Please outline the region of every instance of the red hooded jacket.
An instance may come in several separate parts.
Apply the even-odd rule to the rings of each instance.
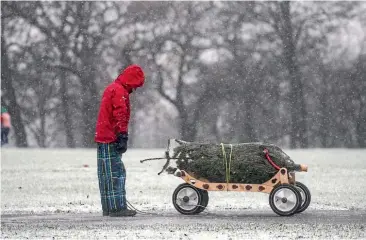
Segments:
[[[128,133],[128,125],[130,117],[130,107],[129,94],[134,90],[144,84],[144,73],[140,66],[136,65],[130,65],[120,74],[114,82],[107,86],[103,94],[101,102],[96,125],[95,142],[102,143],[110,143],[116,141],[118,133]]]

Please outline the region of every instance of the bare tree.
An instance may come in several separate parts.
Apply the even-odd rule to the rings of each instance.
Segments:
[[[75,133],[75,124],[72,120],[76,113],[72,109],[69,94],[70,74],[80,82],[80,87],[79,100],[82,102],[80,111],[82,120],[80,124],[82,135],[81,146],[89,147],[93,145],[94,132],[98,102],[98,90],[96,82],[98,78],[98,70],[103,68],[100,64],[100,58],[108,47],[113,38],[118,32],[119,27],[123,25],[124,20],[121,16],[123,10],[117,3],[75,2],[60,2],[44,3],[40,2],[28,3],[16,3],[12,2],[10,6],[14,14],[26,20],[30,24],[38,29],[42,34],[46,36],[49,44],[55,47],[57,53],[57,57],[48,63],[47,67],[60,70],[61,80],[60,94],[62,102],[62,112],[64,116],[64,128],[66,132],[67,146],[72,147],[76,146]],[[112,19],[105,19],[107,16],[112,16]]]
[[[26,81],[19,81],[18,85],[22,92],[28,94],[24,97],[28,98],[21,108],[25,117],[23,121],[27,124],[27,129],[32,133],[39,147],[45,148],[50,146],[53,144],[56,129],[51,127],[54,125],[53,120],[57,112],[59,105],[57,90],[57,76],[55,72],[45,69],[43,62],[50,60],[44,58],[39,52],[47,51],[48,45],[41,42],[37,43],[32,43],[31,45],[24,48],[25,53],[21,60],[21,62],[27,65],[27,68],[19,72]]]
[[[204,13],[212,7],[211,4],[204,4],[197,10],[197,3],[175,3],[169,5],[168,10],[164,13],[168,18],[157,22],[152,28],[153,35],[150,44],[147,44],[149,50],[146,52],[153,58],[155,75],[157,82],[157,90],[164,99],[171,103],[178,112],[180,127],[179,132],[182,138],[186,140],[195,140],[197,133],[197,125],[200,113],[205,106],[204,101],[209,92],[199,79],[199,59],[201,51],[208,47],[202,45],[201,40],[208,37],[199,29],[199,22],[202,18]],[[197,86],[193,89],[188,86]]]
[[[14,85],[14,80],[17,76],[17,72],[12,65],[9,56],[9,45],[5,39],[6,32],[5,34],[6,25],[8,15],[2,14],[1,19],[1,77],[2,81],[1,88],[2,92],[1,103],[7,107],[9,112],[12,117],[12,123],[15,135],[16,143],[16,147],[27,147],[28,143],[27,136],[23,122],[21,113],[21,109],[16,95],[16,91]],[[3,3],[1,6],[1,12],[3,13],[8,10],[7,6]]]
[[[177,134],[185,140],[214,141],[220,142],[237,141],[267,141],[285,144],[289,139],[290,147],[360,147],[365,146],[366,92],[364,51],[353,57],[335,53],[343,47],[333,45],[345,24],[363,17],[359,3],[339,2],[332,3],[284,2],[180,2],[13,2],[2,2],[2,104],[7,105],[12,115],[17,146],[37,145],[43,147],[61,146],[74,147],[89,147],[93,145],[94,130],[100,95],[106,85],[116,78],[120,70],[133,63],[138,63],[144,68],[146,75],[145,86],[131,96],[133,109],[130,123],[131,145],[136,146],[163,146],[163,138]],[[149,133],[138,134],[139,128]]]

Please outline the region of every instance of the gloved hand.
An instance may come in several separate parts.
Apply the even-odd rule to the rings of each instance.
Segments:
[[[128,134],[129,133],[120,133],[117,135],[116,146],[117,151],[123,154],[123,152],[124,154],[127,150]]]

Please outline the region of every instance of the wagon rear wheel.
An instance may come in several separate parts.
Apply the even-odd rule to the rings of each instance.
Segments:
[[[202,197],[202,206],[201,204],[199,211],[198,209],[198,213],[203,212],[207,206],[209,201],[209,196],[207,191],[205,190],[203,190],[199,189],[200,193],[201,191]]]
[[[181,213],[187,215],[197,214],[203,211],[201,205],[202,207],[204,203],[203,200],[203,193],[198,189],[189,184],[185,183],[184,184],[180,184],[175,190],[172,197],[173,204],[176,210]]]
[[[297,188],[289,184],[282,184],[272,190],[269,197],[269,202],[270,206],[275,213],[281,216],[290,216],[294,214],[298,209],[301,204],[301,197],[300,193],[297,189]]]
[[[309,190],[304,184],[300,182],[296,182],[295,185],[295,186],[298,190],[300,193],[302,201],[301,204],[297,210],[296,213],[300,213],[306,210],[310,204],[311,200],[311,194]]]

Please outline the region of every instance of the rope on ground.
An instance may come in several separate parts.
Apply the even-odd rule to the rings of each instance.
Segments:
[[[148,212],[142,211],[133,206],[128,200],[126,200],[127,204],[127,206],[131,209],[129,210],[134,210],[138,213],[146,215],[163,215],[161,214],[150,212]]]
[[[134,210],[138,213],[145,215],[151,215],[162,216],[165,214],[150,212],[142,211],[133,206],[128,200],[126,200],[128,208],[130,208],[130,210]],[[210,214],[210,213],[206,211],[207,209],[208,208],[202,205],[194,205],[196,206],[205,207],[205,208],[204,212],[205,211]]]

